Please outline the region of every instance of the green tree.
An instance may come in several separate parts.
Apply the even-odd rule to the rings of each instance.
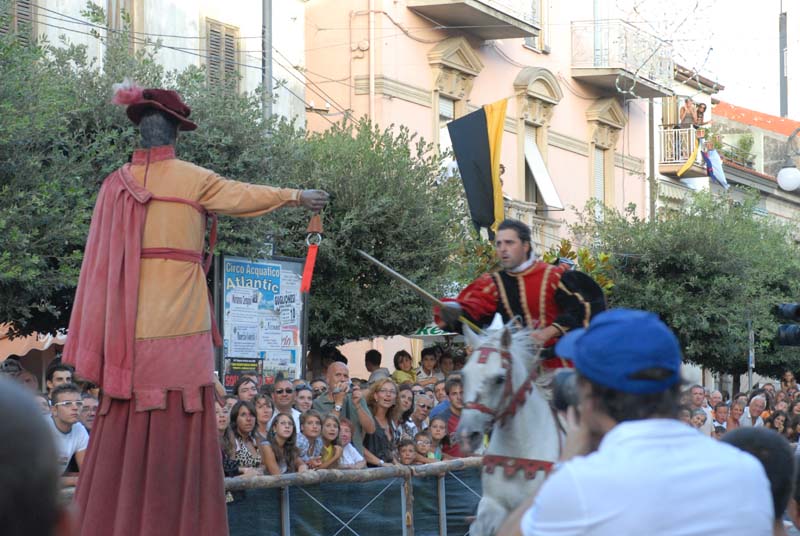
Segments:
[[[778,347],[773,344],[778,321],[770,312],[775,303],[800,299],[800,252],[785,224],[754,214],[755,197],[743,203],[734,203],[730,198],[701,193],[694,196],[684,211],[648,221],[637,218],[631,208],[623,214],[606,208],[602,219],[596,219],[593,204],[580,213],[580,220],[572,229],[577,241],[612,255],[614,291],[610,297],[612,306],[651,310],[658,313],[674,330],[680,339],[686,360],[718,372],[740,374],[747,370],[748,336],[747,321],[751,318],[756,335],[756,371],[773,376],[788,368],[796,371],[800,362],[800,354],[797,349]]]
[[[127,33],[110,34],[102,65],[89,60],[83,47],[42,43],[26,48],[10,37],[0,37],[0,190],[4,200],[0,215],[0,321],[10,322],[18,334],[66,328],[95,197],[102,179],[127,160],[136,143],[136,132],[120,108],[110,104],[111,86],[128,75],[144,85],[177,88],[190,104],[201,129],[178,138],[178,155],[230,178],[285,187],[324,188],[334,195],[324,215],[325,239],[320,249],[310,303],[310,339],[314,346],[365,337],[403,333],[422,325],[430,316],[429,306],[358,258],[353,248],[364,248],[435,293],[444,292],[448,282],[471,278],[470,264],[460,260],[478,241],[463,227],[464,201],[458,181],[440,179],[440,162],[430,147],[400,126],[380,129],[364,120],[338,125],[323,133],[308,134],[287,121],[262,121],[259,94],[239,95],[206,87],[204,71],[193,67],[180,72],[164,72],[154,61],[155,48],[144,47],[135,54],[129,52]],[[219,252],[250,257],[264,256],[266,242],[274,243],[276,255],[304,256],[308,212],[290,209],[252,220],[221,218]],[[93,9],[87,16],[101,22],[103,14]]]

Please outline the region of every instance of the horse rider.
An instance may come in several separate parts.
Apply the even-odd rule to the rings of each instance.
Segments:
[[[496,254],[502,269],[497,272],[483,274],[461,291],[456,299],[443,299],[445,307],[434,311],[437,324],[444,329],[460,331],[460,316],[464,316],[482,327],[490,324],[495,314],[500,313],[505,323],[515,320],[519,326],[532,329],[532,337],[543,346],[542,365],[545,370],[571,366],[570,362],[554,356],[553,347],[558,338],[572,329],[585,327],[596,313],[603,311],[606,306],[604,294],[595,281],[584,273],[573,270],[564,261],[551,264],[535,259],[529,226],[519,220],[505,219],[499,224],[495,240]]]

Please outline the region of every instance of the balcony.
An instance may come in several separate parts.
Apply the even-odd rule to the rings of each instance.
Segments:
[[[446,27],[457,27],[484,40],[531,37],[538,36],[540,28],[529,0],[407,0],[407,8]]]
[[[660,146],[659,173],[676,178],[678,172],[685,164],[694,150],[697,138],[697,130],[693,128],[676,128],[660,127]],[[679,178],[694,178],[707,176],[706,166],[699,151],[690,168]]]
[[[531,229],[533,243],[539,253],[548,249],[559,242],[561,222],[543,216],[537,213],[539,206],[535,203],[512,199],[504,197],[504,209],[505,217],[519,220],[527,224]]]
[[[621,20],[603,20],[572,22],[572,77],[587,83],[615,93],[619,92],[642,98],[658,98],[672,95],[673,70],[674,66],[672,45]]]

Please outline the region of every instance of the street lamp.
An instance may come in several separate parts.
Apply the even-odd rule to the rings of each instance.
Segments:
[[[800,188],[800,170],[796,166],[794,159],[800,155],[800,151],[796,146],[797,135],[800,133],[800,128],[798,128],[787,138],[787,143],[790,150],[787,154],[786,160],[784,163],[777,176],[777,181],[780,188],[786,191],[793,191]]]

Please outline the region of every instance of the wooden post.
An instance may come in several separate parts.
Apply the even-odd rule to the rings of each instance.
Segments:
[[[404,522],[403,529],[403,536],[414,536],[413,507],[413,487],[411,474],[410,474],[404,478],[403,485],[401,489],[401,511]]]
[[[446,475],[441,475],[437,477],[437,493],[438,501],[439,523],[439,532],[440,536],[447,536],[447,520],[446,497],[445,479]]]

